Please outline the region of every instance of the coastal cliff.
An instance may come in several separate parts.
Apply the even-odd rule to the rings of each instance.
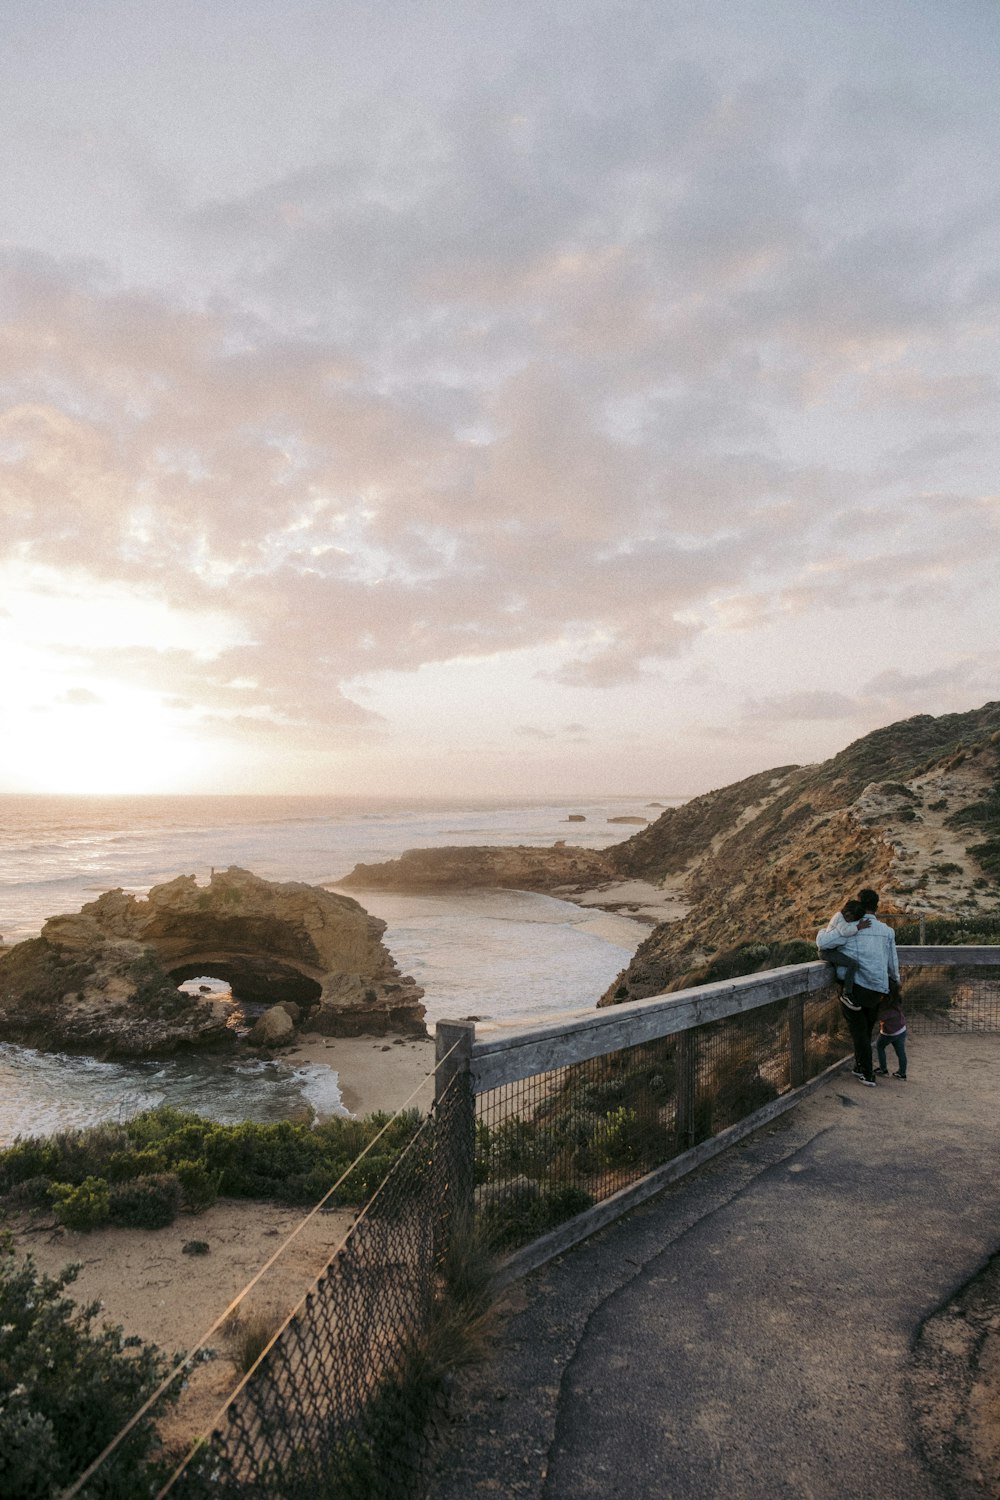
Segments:
[[[880,890],[884,912],[975,920],[1000,916],[1000,702],[965,713],[905,719],[864,736],[825,762],[809,766],[781,765],[665,810],[655,821],[625,841],[597,853],[567,846],[416,850],[380,866],[357,866],[340,885],[405,890],[490,885],[544,891],[622,910],[628,886],[656,887],[674,903],[677,917],[656,925],[599,1004],[644,998],[676,986],[719,953],[740,945],[810,942],[832,911],[863,884]]]
[[[1000,911],[1000,703],[989,703],[978,710],[935,718],[925,714],[873,731],[820,765],[779,767],[666,811],[655,824],[609,852],[624,873],[677,883],[690,905],[685,917],[654,928],[600,1004],[644,998],[674,987],[718,953],[742,944],[812,940],[833,910],[864,884],[880,891],[883,913],[995,920]]]
[[[283,1026],[263,1026],[260,1041],[287,1039],[294,1020],[307,1015],[310,1029],[331,1036],[381,1035],[389,1031],[424,1037],[422,991],[409,976],[402,976],[381,940],[386,926],[351,898],[301,883],[272,883],[236,867],[214,874],[206,887],[188,875],[152,888],[145,900],[113,889],[73,914],[49,918],[39,937],[16,945],[0,955],[0,1039],[109,1057],[154,1055],[234,1041],[225,1004],[178,988],[185,980],[208,974],[225,980],[242,1000],[281,1005]]]

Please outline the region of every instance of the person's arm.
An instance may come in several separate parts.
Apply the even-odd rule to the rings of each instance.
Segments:
[[[845,931],[840,931],[831,926],[822,929],[817,935],[817,947],[822,951],[841,947],[848,938],[854,936],[857,931],[857,924],[845,923]]]
[[[900,972],[897,949],[894,931],[890,929],[887,941],[888,948],[887,957],[889,977],[896,981],[897,987],[900,982]]]

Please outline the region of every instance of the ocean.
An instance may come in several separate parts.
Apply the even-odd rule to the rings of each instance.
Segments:
[[[103,891],[118,887],[142,896],[151,886],[187,873],[207,882],[212,870],[237,865],[267,879],[333,883],[359,863],[390,860],[409,848],[448,845],[552,844],[556,840],[599,849],[627,838],[635,828],[608,822],[612,817],[656,817],[660,808],[684,800],[670,797],[540,801],[380,799],[333,797],[109,797],[0,795],[0,933],[7,944],[36,935],[48,916],[76,911]],[[448,1016],[519,1017],[536,1021],[553,1012],[593,1006],[649,930],[645,925],[540,894],[479,890],[427,896],[350,892],[388,925],[384,940],[402,970],[424,987],[428,1024]],[[20,1134],[47,1133],[166,1103],[229,1121],[343,1112],[337,1075],[330,1069],[251,1061],[237,1064],[190,1058],[123,1064],[41,1053],[0,1043],[0,1146]],[[568,822],[569,813],[582,814],[586,821]]]

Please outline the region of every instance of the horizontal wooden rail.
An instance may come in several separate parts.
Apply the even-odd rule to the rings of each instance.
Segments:
[[[931,967],[1000,966],[1000,944],[979,946],[941,945],[899,945],[897,951],[901,967],[927,966]]]
[[[493,1038],[476,1040],[472,1046],[471,1071],[473,1090],[479,1093],[557,1068],[646,1043],[777,1001],[820,991],[830,983],[829,965],[818,962],[773,970],[597,1010],[577,1018]]]
[[[473,1038],[469,1065],[473,1091],[477,1094],[539,1074],[685,1031],[693,1027],[757,1009],[773,1002],[820,992],[830,984],[830,964],[817,961],[762,972],[606,1008],[493,1037]],[[898,948],[900,966],[1000,966],[1000,946],[906,946]],[[439,1023],[469,1028],[469,1022]]]

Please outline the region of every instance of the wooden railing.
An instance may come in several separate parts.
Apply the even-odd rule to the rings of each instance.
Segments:
[[[440,1021],[436,1030],[441,1088],[457,1073],[470,1098],[466,1127],[474,1131],[475,1103],[481,1120],[521,1120],[525,1130],[552,1109],[551,1098],[597,1059],[620,1059],[669,1040],[670,1098],[659,1112],[658,1130],[668,1117],[675,1144],[670,1157],[518,1250],[506,1260],[506,1276],[520,1275],[583,1238],[794,1105],[847,1060],[851,1050],[846,1035],[838,1056],[834,1026],[838,1008],[829,964],[817,961],[740,977],[529,1026],[487,1025],[480,1032],[472,1021]],[[709,1037],[717,1050],[725,1045],[730,1030],[743,1069],[780,1080],[763,1086],[775,1095],[731,1124],[700,1139],[711,1081],[698,1061]],[[899,947],[900,966],[909,974],[923,968],[1000,969],[1000,947]],[[761,1040],[755,1062],[751,1031],[755,1014],[761,1014]],[[456,1151],[459,1160],[473,1155],[471,1142]],[[811,1022],[806,1026],[806,1007],[811,1006]],[[519,1192],[531,1186],[521,1178]]]

